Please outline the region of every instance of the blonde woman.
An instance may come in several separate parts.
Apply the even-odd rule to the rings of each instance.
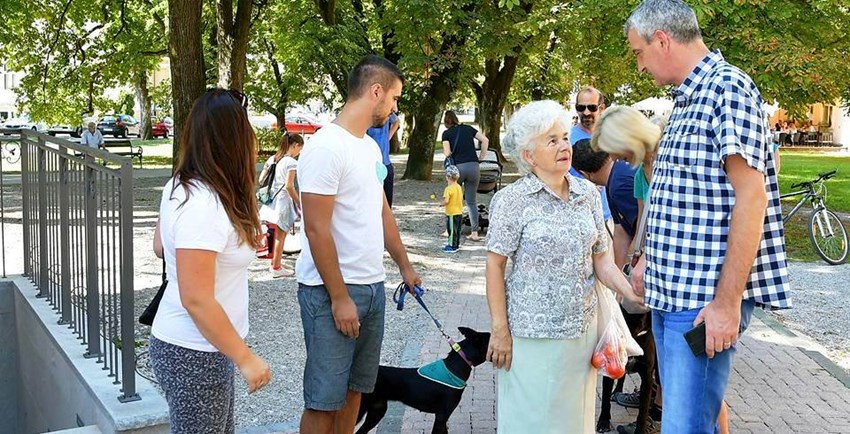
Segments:
[[[486,289],[491,318],[492,332],[487,358],[498,370],[497,424],[499,433],[593,433],[597,371],[588,363],[598,340],[596,280],[623,296],[623,304],[629,311],[644,312],[643,300],[633,292],[630,284],[614,263],[604,225],[600,195],[591,182],[569,175],[573,150],[567,139],[570,122],[563,107],[554,101],[536,101],[522,108],[512,117],[504,142],[505,150],[511,153],[523,177],[496,193],[491,202],[490,225],[487,236]],[[512,259],[513,265],[507,275],[507,260]]]
[[[639,200],[639,207],[646,200],[649,192],[649,182],[651,178],[652,165],[663,128],[666,124],[666,119],[657,117],[651,121],[639,111],[631,107],[625,106],[615,106],[608,109],[603,113],[591,138],[591,146],[596,150],[601,150],[609,153],[612,157],[622,159],[636,167],[634,192],[635,198]]]

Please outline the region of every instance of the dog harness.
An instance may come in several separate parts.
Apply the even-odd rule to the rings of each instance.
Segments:
[[[464,389],[466,385],[466,382],[458,377],[449,370],[445,364],[444,360],[440,359],[420,367],[417,372],[420,376],[429,380],[454,389]]]
[[[464,361],[470,368],[474,368],[473,363],[467,358],[460,345],[451,338],[444,330],[441,324],[437,319],[430,311],[425,304],[421,297],[424,293],[424,289],[418,286],[414,286],[412,293],[418,303],[428,314],[437,327],[440,332],[447,341],[451,347]],[[406,283],[402,282],[396,289],[393,296],[393,300],[397,305],[397,310],[403,310],[404,304],[404,299],[406,295],[410,290]]]

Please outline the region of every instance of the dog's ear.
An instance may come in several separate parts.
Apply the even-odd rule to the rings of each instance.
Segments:
[[[464,327],[458,327],[459,332],[465,337],[470,338],[478,334],[478,332],[470,328]]]

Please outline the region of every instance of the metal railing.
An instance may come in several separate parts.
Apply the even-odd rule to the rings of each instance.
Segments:
[[[122,390],[118,399],[123,402],[138,400],[135,388],[135,363],[133,245],[133,176],[131,159],[40,133],[22,131],[20,136],[23,224],[24,274],[32,280],[42,297],[56,310],[60,318],[59,323],[68,325],[86,347],[85,357],[95,359]]]

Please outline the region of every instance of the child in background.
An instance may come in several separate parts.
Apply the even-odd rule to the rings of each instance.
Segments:
[[[458,168],[454,165],[450,165],[445,168],[446,176],[447,186],[444,190],[441,206],[445,206],[446,222],[448,237],[447,245],[442,250],[443,252],[450,253],[456,252],[459,248],[463,209],[463,190],[457,181],[460,175]]]

